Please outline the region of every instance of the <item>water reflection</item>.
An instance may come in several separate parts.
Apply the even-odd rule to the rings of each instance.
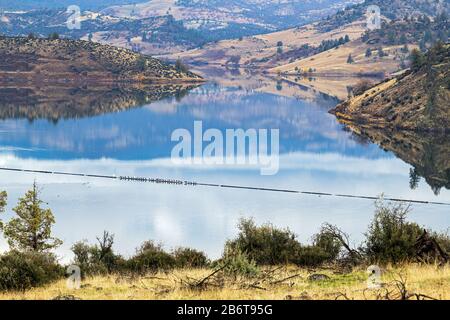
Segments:
[[[70,119],[88,117],[109,113],[123,111],[171,96],[175,96],[179,99],[195,86],[183,85],[124,85],[117,84],[76,87],[65,85],[58,85],[38,86],[34,84],[19,87],[13,84],[9,86],[0,86],[0,119],[19,119],[24,118],[30,120],[45,119],[56,122],[62,119]]]
[[[362,140],[367,139],[377,144],[384,149],[394,153],[397,157],[414,166],[410,171],[410,185],[411,189],[416,189],[421,177],[425,178],[426,182],[433,190],[437,196],[443,188],[450,189],[450,134],[443,132],[424,132],[404,131],[386,130],[349,125],[349,128]]]
[[[86,98],[75,93],[75,99],[66,91],[52,95],[43,88],[33,101],[48,100],[44,104],[26,107],[26,103],[9,103],[6,98],[2,100],[0,128],[0,166],[74,172],[159,177],[221,183],[350,194],[377,195],[383,192],[392,197],[450,202],[450,192],[444,189],[436,196],[426,183],[418,182],[414,191],[409,188],[411,164],[415,167],[418,174],[433,177],[428,183],[441,180],[441,168],[428,175],[430,165],[422,166],[429,149],[420,144],[407,155],[421,159],[416,163],[405,158],[403,149],[386,151],[370,141],[347,130],[328,112],[338,101],[336,97],[322,93],[304,83],[266,78],[260,75],[235,75],[222,76],[220,81],[186,91],[175,89],[179,96],[164,96],[146,101],[132,94],[103,90]],[[157,185],[74,177],[63,178],[50,175],[0,172],[0,188],[9,191],[9,213],[17,200],[35,179],[44,187],[43,196],[54,211],[57,221],[55,233],[66,242],[58,253],[66,256],[72,243],[85,238],[92,241],[105,229],[115,233],[119,252],[129,255],[143,240],[154,239],[166,243],[168,247],[191,246],[204,250],[213,257],[220,255],[224,241],[236,233],[235,225],[240,216],[252,216],[259,222],[270,221],[281,226],[289,226],[306,242],[324,221],[340,225],[358,242],[372,216],[373,206],[372,201],[313,197],[251,191]],[[194,120],[202,120],[204,128],[253,128],[280,128],[280,173],[273,177],[259,176],[259,170],[242,167],[225,167],[173,166],[169,158],[173,144],[170,139],[173,130],[179,128],[193,129]],[[443,231],[448,227],[448,207],[417,205],[412,217],[418,223]],[[429,140],[432,150],[433,168],[448,167],[448,148],[438,140]],[[20,98],[25,93],[9,92],[10,97]],[[58,100],[70,101],[65,107],[59,107]],[[0,239],[0,250],[7,247]],[[144,96],[151,91],[143,90]]]

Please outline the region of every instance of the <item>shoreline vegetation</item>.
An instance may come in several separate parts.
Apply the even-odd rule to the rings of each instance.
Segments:
[[[350,236],[337,226],[324,223],[308,244],[298,242],[297,235],[287,228],[280,228],[268,223],[259,226],[251,219],[240,219],[237,236],[226,241],[221,259],[211,260],[203,252],[190,248],[177,248],[170,251],[164,249],[163,245],[152,241],[145,241],[131,257],[124,257],[114,252],[114,235],[106,231],[97,240],[97,245],[83,241],[73,244],[74,259],[72,263],[80,268],[81,287],[77,290],[67,286],[67,265],[61,265],[52,251],[63,242],[53,236],[51,229],[56,222],[51,210],[43,207],[38,186],[35,182],[32,188],[21,198],[13,211],[15,215],[11,220],[0,222],[0,228],[10,247],[9,251],[0,254],[0,299],[190,299],[284,299],[288,300],[331,299],[423,300],[438,299],[450,299],[450,235],[426,229],[408,220],[408,213],[412,210],[408,204],[389,203],[380,198],[375,204],[375,214],[366,231],[364,241],[358,246],[353,246]],[[7,192],[0,192],[0,213],[4,213],[7,202]]]

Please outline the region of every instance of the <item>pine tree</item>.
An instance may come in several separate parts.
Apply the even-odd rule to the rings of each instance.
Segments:
[[[410,56],[411,64],[411,68],[414,70],[419,70],[422,66],[424,63],[424,59],[425,61],[424,55],[417,49],[413,49]]]
[[[417,189],[418,186],[421,178],[420,177],[416,169],[414,168],[415,169],[410,169],[410,175],[409,173],[410,179],[410,189],[414,190]]]
[[[366,52],[365,57],[371,57],[372,56],[372,52],[371,48],[367,48]]]
[[[188,67],[184,64],[180,58],[179,58],[176,60],[175,67],[178,72],[183,72],[185,73],[189,71]]]
[[[355,62],[351,54],[349,54],[347,61],[348,64],[351,64]]]
[[[51,34],[50,33],[49,38],[51,40],[58,40],[59,38],[59,34],[55,32]]]
[[[10,220],[4,227],[4,234],[11,248],[16,249],[40,252],[46,251],[57,247],[61,245],[62,241],[51,236],[51,229],[55,221],[54,217],[50,209],[42,209],[43,201],[39,199],[39,190],[35,181],[32,188],[23,197],[19,199],[18,205],[12,210],[19,216]]]
[[[409,51],[408,45],[406,43],[401,50],[403,54],[404,53],[408,53]]]

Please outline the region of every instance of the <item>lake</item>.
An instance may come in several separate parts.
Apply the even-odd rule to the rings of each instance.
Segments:
[[[157,92],[153,89],[115,90],[108,88],[92,91],[88,88],[49,90],[42,89],[19,91],[9,87],[7,98],[0,99],[0,167],[107,175],[152,177],[214,183],[370,196],[377,196],[383,193],[388,197],[450,203],[450,193],[448,189],[448,148],[435,148],[449,143],[447,139],[423,140],[422,150],[432,149],[432,159],[425,162],[414,153],[409,154],[397,148],[382,148],[344,128],[328,111],[336,105],[346,92],[345,81],[302,79],[271,80],[261,76],[232,74],[198,87],[172,88],[149,98],[146,92]],[[183,246],[190,246],[205,251],[212,259],[220,256],[225,241],[237,233],[236,225],[241,217],[252,217],[259,223],[270,222],[281,227],[288,227],[306,243],[325,221],[336,224],[351,235],[353,242],[358,245],[373,215],[374,203],[369,200],[197,186],[182,186],[133,182],[109,179],[0,171],[0,189],[9,193],[8,209],[2,220],[8,219],[17,200],[36,180],[42,189],[42,198],[53,211],[56,218],[54,234],[65,242],[56,252],[65,261],[71,260],[70,247],[76,241],[86,239],[92,243],[105,229],[115,234],[115,249],[128,256],[145,240],[161,241],[167,249]],[[170,156],[175,143],[171,141],[171,133],[180,127],[193,131],[194,121],[202,121],[204,128],[231,129],[280,129],[280,171],[274,176],[262,176],[258,169],[241,166],[225,166],[173,165]],[[410,219],[438,231],[446,231],[449,227],[450,206],[413,204]],[[412,189],[410,184],[412,171],[423,177]],[[0,248],[4,250],[8,247],[2,238]]]

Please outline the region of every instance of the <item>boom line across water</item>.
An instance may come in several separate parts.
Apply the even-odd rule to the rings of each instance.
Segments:
[[[104,175],[64,172],[56,171],[38,170],[14,168],[0,167],[0,171],[5,171],[31,173],[44,174],[58,175],[82,177],[106,179],[125,181],[159,184],[163,184],[183,186],[196,186],[222,188],[244,190],[261,191],[272,192],[296,194],[333,197],[353,199],[378,200],[379,197],[372,196],[356,195],[333,193],[310,191],[304,191],[289,189],[284,189],[248,186],[210,183],[205,183],[193,181],[172,179],[155,178],[128,176]],[[385,200],[395,202],[400,202],[421,204],[436,205],[450,206],[450,203],[398,198],[390,198],[384,197]]]

